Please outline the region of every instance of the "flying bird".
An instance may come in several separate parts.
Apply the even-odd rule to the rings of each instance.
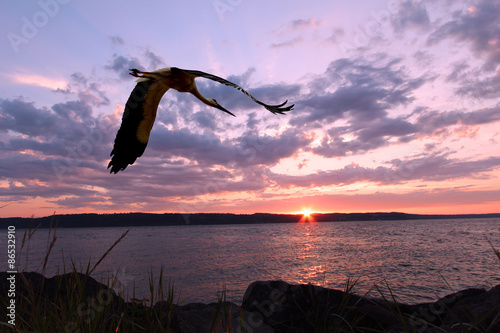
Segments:
[[[214,98],[207,98],[200,93],[194,79],[198,77],[206,78],[237,89],[242,92],[254,101],[274,114],[284,114],[284,112],[292,110],[294,105],[286,106],[287,101],[278,105],[268,105],[256,99],[241,87],[220,77],[200,71],[180,69],[175,67],[169,67],[150,72],[146,72],[135,69],[130,69],[130,75],[138,77],[136,85],[126,103],[121,125],[117,133],[111,155],[111,159],[107,168],[111,168],[110,173],[116,173],[133,164],[144,152],[148,142],[151,130],[155,120],[158,106],[163,95],[171,88],[181,92],[189,92],[205,104],[235,116],[234,114],[224,108]]]

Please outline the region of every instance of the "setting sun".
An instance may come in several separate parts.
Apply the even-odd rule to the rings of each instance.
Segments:
[[[302,214],[302,217],[299,222],[315,222],[313,217],[313,213],[311,210],[307,209],[304,209],[299,213]]]

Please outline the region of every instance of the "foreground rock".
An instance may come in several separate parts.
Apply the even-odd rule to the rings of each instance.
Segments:
[[[37,327],[37,320],[41,318],[50,331],[78,332],[81,325],[95,325],[93,331],[108,332],[120,331],[125,332],[170,332],[177,333],[240,332],[259,333],[286,332],[301,333],[342,331],[361,332],[500,332],[500,285],[488,291],[481,289],[469,289],[452,294],[434,302],[411,305],[397,304],[379,299],[363,298],[351,293],[309,285],[294,285],[281,281],[260,281],[252,283],[247,289],[241,306],[228,302],[220,302],[208,304],[197,303],[178,305],[165,301],[158,302],[152,307],[146,306],[146,302],[135,300],[126,302],[111,289],[92,278],[79,273],[73,273],[47,278],[37,273],[17,273],[15,291],[17,323],[23,330],[32,331],[31,327]],[[8,292],[12,286],[8,279],[11,274],[0,273],[0,322],[7,322],[5,309],[10,299]]]
[[[468,332],[474,329],[479,332],[500,332],[500,284],[489,291],[482,289],[469,289],[449,295],[435,302],[412,305],[398,304],[379,299],[362,298],[354,294],[310,285],[292,285],[282,281],[253,282],[248,288],[245,294],[242,307],[247,314],[252,313],[264,326],[272,328],[275,333],[286,332],[307,333],[312,332],[345,331],[416,332]],[[254,332],[260,332],[256,326]]]

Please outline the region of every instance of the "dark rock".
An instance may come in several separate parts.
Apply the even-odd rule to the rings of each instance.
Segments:
[[[403,332],[407,331],[424,332],[451,332],[473,327],[482,332],[500,332],[500,285],[487,292],[482,289],[469,289],[446,296],[434,302],[411,305],[399,304],[384,300],[365,298],[350,293],[309,285],[292,285],[282,281],[259,281],[251,284],[245,294],[242,306],[243,311],[251,314],[260,320],[254,322],[273,329],[277,333],[283,332],[304,333],[344,330],[360,332],[371,331]],[[255,324],[255,332],[259,332],[259,326]]]
[[[119,317],[120,311],[123,307],[125,302],[110,288],[98,282],[90,276],[75,272],[47,278],[36,272],[24,272],[13,274],[0,271],[0,305],[15,300],[15,306],[16,324],[25,327],[30,327],[33,321],[39,322],[42,317],[48,327],[57,326],[59,330],[71,332],[77,331],[77,318],[82,322],[97,317]],[[15,297],[7,296],[11,287],[8,278],[15,275]],[[74,315],[63,318],[58,315],[62,312],[62,308],[69,309]],[[104,321],[102,325],[103,329],[109,329],[109,321]]]
[[[255,282],[250,285],[245,294],[242,306],[243,310],[254,315],[262,324],[271,327],[276,333],[283,332],[302,332],[307,333],[325,331],[333,327],[341,329],[350,329],[353,323],[361,327],[383,327],[377,319],[372,318],[372,312],[380,307],[375,301],[364,299],[351,293],[345,293],[341,291],[314,286],[310,284],[304,285],[292,285],[282,281],[268,281],[264,282]],[[392,324],[397,322],[394,317],[386,315],[385,320]],[[362,306],[365,312],[358,311]]]
[[[98,282],[90,276],[75,272],[55,276],[51,278],[47,278],[41,274],[34,272],[23,272],[15,274],[16,286],[16,298],[30,301],[22,303],[29,307],[35,300],[39,302],[43,301],[49,306],[59,300],[69,297],[75,304],[88,302],[94,299],[94,304],[103,303],[110,304],[117,307],[124,302],[113,290],[105,285]],[[6,295],[9,288],[9,282],[6,278],[14,274],[4,272],[0,272],[0,294]],[[29,311],[32,309],[23,309]]]
[[[480,295],[486,292],[484,289],[471,288],[462,291],[447,295],[434,302],[429,302],[412,305],[402,305],[401,307],[405,314],[409,314],[409,322],[415,327],[423,328],[447,326],[451,327],[450,323],[444,319],[450,313],[450,309],[463,299]]]
[[[394,303],[386,300],[363,297],[347,292],[314,286],[310,284],[294,285],[281,281],[260,281],[252,283],[247,289],[241,307],[231,302],[223,302],[207,304],[197,303],[178,305],[162,300],[150,308],[137,299],[126,302],[111,289],[88,276],[78,273],[70,273],[49,278],[37,273],[18,273],[16,277],[16,293],[18,318],[41,317],[59,311],[60,307],[74,306],[75,315],[86,316],[89,310],[102,312],[105,316],[104,330],[116,331],[116,320],[112,327],[106,320],[122,318],[121,327],[126,331],[125,323],[129,323],[133,329],[149,324],[155,332],[188,333],[222,332],[273,333],[306,333],[339,331],[362,332],[500,332],[500,285],[488,291],[481,289],[469,289],[451,294],[436,301],[411,305]],[[0,303],[5,304],[10,283],[7,279],[11,274],[0,271]],[[0,313],[4,312],[3,306]]]
[[[477,329],[482,332],[500,332],[500,285],[497,286],[487,291],[475,294],[469,294],[460,298],[450,309],[446,315],[444,321],[451,326],[455,326],[466,327],[467,330],[471,328],[471,324]]]

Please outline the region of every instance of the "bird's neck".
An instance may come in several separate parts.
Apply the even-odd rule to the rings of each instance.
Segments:
[[[194,87],[191,92],[192,94],[205,104],[210,106],[214,107],[214,103],[209,100],[202,95],[197,88],[195,84]]]

